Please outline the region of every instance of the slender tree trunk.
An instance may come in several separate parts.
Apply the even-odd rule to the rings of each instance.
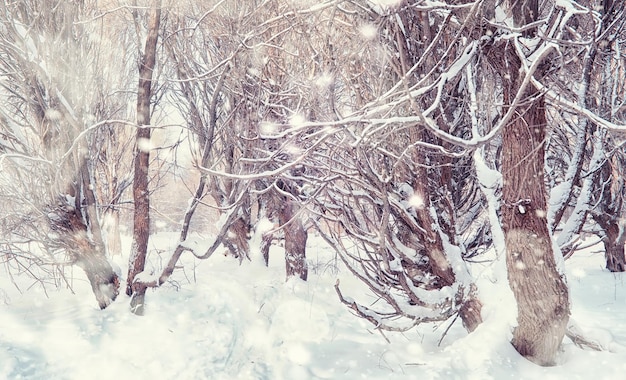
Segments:
[[[148,25],[148,33],[139,69],[139,82],[137,98],[137,124],[135,161],[133,190],[134,208],[134,217],[133,238],[126,289],[126,294],[132,297],[130,310],[139,315],[143,314],[144,297],[146,288],[139,283],[135,284],[135,276],[143,271],[145,263],[150,232],[150,199],[148,186],[149,174],[150,145],[151,129],[145,127],[150,124],[151,117],[150,106],[150,101],[152,97],[152,86],[153,72],[156,60],[156,51],[161,15],[160,0],[151,10]]]
[[[626,239],[626,235],[623,230],[624,226],[620,224],[619,220],[615,220],[606,227],[605,230],[606,236],[604,240],[606,267],[610,272],[622,272],[626,271],[626,262],[624,246]]]
[[[274,221],[276,212],[275,207],[270,194],[263,194],[258,200],[258,215],[257,220],[259,221],[265,218],[271,221]],[[274,237],[274,233],[270,232],[263,232],[261,237],[260,248],[260,252],[264,263],[267,268],[269,265],[269,253]]]
[[[456,271],[468,270],[464,268],[453,268],[445,250],[441,234],[450,237],[456,232],[451,229],[446,231],[439,231],[431,227],[437,225],[439,230],[445,228],[430,213],[431,202],[428,173],[426,167],[420,163],[429,162],[426,154],[422,151],[417,151],[412,154],[412,160],[417,163],[413,173],[413,196],[422,201],[424,205],[414,208],[419,225],[424,226],[423,232],[413,231],[414,234],[421,235],[419,240],[424,246],[425,255],[429,257],[430,272],[439,277],[439,283],[441,287],[453,285],[457,280]],[[458,312],[464,326],[468,332],[474,331],[482,321],[481,311],[483,305],[476,296],[477,291],[475,284],[470,284],[466,290],[465,298],[456,301],[463,304]],[[443,171],[440,178],[440,187],[446,187],[451,181],[451,174]],[[412,137],[414,141],[425,141],[427,136],[424,131],[414,131]],[[449,217],[452,221],[454,216],[450,214]]]
[[[306,246],[308,235],[300,217],[296,215],[297,211],[297,206],[294,201],[285,200],[279,210],[279,222],[283,230],[285,242],[285,252],[286,274],[287,278],[297,276],[306,281],[308,276],[308,269],[306,259]]]
[[[624,231],[625,226],[622,219],[624,211],[625,183],[623,170],[624,166],[623,149],[615,149],[607,139],[605,152],[611,156],[604,161],[598,185],[601,199],[599,205],[601,210],[593,217],[604,232],[603,240],[605,248],[606,268],[612,272],[624,272],[626,268],[626,260],[624,250],[624,245],[626,238]],[[608,39],[603,42],[609,42],[600,48],[603,59],[602,65],[603,71],[601,76],[600,111],[602,116],[609,120],[613,119],[614,98],[620,98],[615,92],[615,81],[620,81],[619,75],[615,75],[615,67],[620,66],[615,62],[614,43]],[[623,1],[615,0],[602,0],[602,31],[606,31],[625,6]]]
[[[612,272],[624,272],[626,269],[626,261],[624,249],[624,244],[626,241],[626,235],[624,231],[625,226],[622,217],[623,202],[622,198],[624,183],[619,169],[620,163],[617,156],[620,153],[616,152],[611,158],[606,159],[600,172],[598,183],[601,185],[600,193],[601,198],[599,204],[600,208],[599,212],[593,213],[595,221],[604,233],[603,242],[605,249],[606,268]]]

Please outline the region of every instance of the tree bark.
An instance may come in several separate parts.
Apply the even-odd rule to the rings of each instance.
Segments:
[[[626,259],[625,255],[624,244],[626,241],[626,236],[623,230],[625,226],[620,225],[619,221],[614,221],[605,228],[606,237],[604,241],[606,264],[607,269],[612,272],[622,272],[626,271]]]
[[[606,268],[612,272],[624,272],[626,268],[626,260],[624,250],[626,239],[624,232],[625,225],[621,218],[624,212],[625,185],[623,169],[624,165],[623,150],[614,148],[608,139],[606,146],[606,151],[609,156],[605,161],[601,170],[600,179],[597,183],[601,198],[599,204],[600,210],[595,214],[594,218],[604,233],[603,239],[605,250]],[[601,77],[602,84],[600,96],[600,113],[609,120],[613,120],[613,112],[614,82],[621,80],[614,73],[611,67],[615,67],[613,47],[614,42],[610,39],[606,39],[607,44],[600,48],[603,59],[602,65],[603,71]],[[625,6],[623,1],[609,0],[602,0],[602,31],[607,30],[621,11],[623,11]]]
[[[286,273],[287,279],[293,276],[297,276],[306,281],[308,276],[308,269],[306,259],[306,246],[308,235],[306,230],[303,225],[301,218],[297,214],[297,206],[294,201],[289,200],[285,200],[279,210],[279,222],[284,234]]]
[[[509,282],[518,306],[518,326],[514,329],[512,344],[520,354],[535,363],[543,366],[554,365],[558,348],[564,336],[570,312],[567,286],[556,265],[556,258],[547,222],[547,192],[544,181],[546,126],[545,103],[543,97],[529,84],[520,99],[516,99],[516,95],[521,88],[524,79],[520,77],[521,60],[512,44],[500,43],[491,46],[486,52],[491,64],[497,72],[501,72],[504,106],[515,107],[515,114],[503,131],[502,154],[502,225],[505,238],[507,271]],[[517,27],[522,27],[536,20],[538,16],[537,2],[532,0],[509,0],[509,9],[515,13],[514,20]],[[540,69],[533,75],[541,77]],[[524,33],[529,37],[535,33]]]
[[[149,175],[150,146],[151,128],[146,128],[150,123],[151,116],[150,107],[150,101],[152,97],[152,86],[153,72],[156,61],[156,50],[159,33],[161,15],[160,0],[151,10],[148,25],[148,33],[139,68],[139,82],[137,98],[137,124],[136,143],[133,190],[134,210],[134,218],[133,237],[126,290],[126,294],[133,297],[131,301],[131,309],[135,314],[142,315],[146,287],[134,282],[136,275],[141,273],[144,269],[150,232],[150,198],[148,185]]]
[[[528,91],[525,98],[524,106],[520,106],[516,116],[504,130],[502,151],[503,195],[504,206],[502,210],[503,228],[507,253],[506,259],[509,282],[518,305],[518,325],[514,330],[512,344],[520,354],[539,365],[554,365],[558,348],[563,338],[569,317],[568,289],[564,279],[558,271],[546,218],[547,194],[544,182],[544,158],[546,125],[544,100],[535,93]],[[511,79],[504,91],[505,103],[509,105],[519,85],[517,74],[520,64],[514,52],[508,50],[507,55]]]
[[[619,152],[615,152],[612,157],[606,160],[600,171],[599,180],[597,181],[600,193],[599,210],[593,214],[594,221],[596,222],[603,232],[602,238],[605,249],[606,268],[612,272],[624,272],[626,269],[626,261],[624,249],[624,245],[626,241],[626,235],[624,232],[624,223],[621,219],[623,207],[623,191],[624,183],[620,169],[621,164],[618,159]]]

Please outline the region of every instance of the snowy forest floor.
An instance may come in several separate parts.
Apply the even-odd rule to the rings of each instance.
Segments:
[[[238,261],[218,254],[205,261],[198,261],[186,256],[184,273],[180,269],[166,286],[147,293],[146,316],[138,317],[129,313],[129,300],[124,294],[106,310],[100,312],[82,271],[74,269],[73,289],[47,290],[47,294],[37,285],[25,277],[14,278],[24,293],[18,291],[7,274],[0,271],[0,379],[363,379],[619,379],[626,371],[626,279],[623,273],[614,274],[604,270],[603,254],[592,249],[574,255],[566,264],[572,304],[572,316],[581,331],[608,349],[602,352],[583,351],[566,338],[558,367],[540,368],[520,357],[508,342],[516,310],[506,283],[490,263],[472,264],[485,305],[483,313],[485,321],[474,333],[467,335],[458,319],[441,339],[450,322],[422,325],[404,334],[386,333],[384,337],[367,322],[354,316],[338,299],[333,287],[338,278],[343,292],[368,304],[374,302],[363,288],[334,258],[334,253],[318,238],[310,236],[308,253],[310,265],[309,281],[292,280],[285,282],[281,248],[273,247],[268,269],[257,260],[239,265]],[[174,234],[159,234],[151,243],[163,250],[177,240]],[[127,257],[117,257],[115,261],[124,273]],[[158,259],[153,259],[152,265],[159,267]]]

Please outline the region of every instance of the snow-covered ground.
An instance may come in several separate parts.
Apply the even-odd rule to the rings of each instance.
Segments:
[[[317,238],[311,237],[308,252],[311,267],[308,283],[297,280],[284,281],[284,268],[280,248],[273,247],[270,269],[263,267],[257,261],[242,263],[218,254],[203,262],[185,257],[185,270],[177,272],[169,285],[147,293],[146,315],[138,318],[128,311],[128,299],[123,295],[105,311],[100,311],[82,273],[75,268],[74,295],[69,289],[43,291],[37,285],[20,295],[4,272],[0,272],[0,379],[420,379],[622,379],[626,370],[626,287],[624,274],[614,274],[604,270],[602,254],[591,250],[577,254],[565,263],[571,291],[573,318],[581,330],[609,350],[601,352],[583,351],[566,338],[559,366],[548,368],[538,367],[520,357],[508,342],[515,311],[507,285],[489,264],[474,264],[473,270],[480,278],[478,283],[485,306],[483,312],[486,322],[468,336],[457,319],[439,343],[450,322],[423,325],[407,333],[382,335],[339,303],[333,287],[339,277],[344,294],[368,301],[368,296],[360,284],[333,262],[334,253]],[[152,241],[161,248],[176,240],[174,235],[162,234]],[[31,283],[26,278],[17,278],[24,291]],[[121,268],[126,266],[124,257],[115,259]]]

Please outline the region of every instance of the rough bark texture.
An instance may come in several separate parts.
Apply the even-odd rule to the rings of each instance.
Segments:
[[[495,44],[486,50],[486,55],[496,72],[501,73],[504,105],[515,108],[515,114],[504,129],[502,147],[502,218],[506,249],[506,261],[509,282],[518,306],[518,324],[513,333],[512,344],[519,353],[534,363],[545,366],[554,365],[558,348],[564,336],[569,316],[568,289],[564,279],[557,270],[555,253],[547,223],[547,193],[544,181],[544,163],[546,128],[545,106],[544,99],[530,86],[524,91],[522,100],[512,104],[522,84],[520,73],[521,62],[514,48],[508,44]],[[537,1],[529,0],[509,0],[509,9],[520,14],[514,16],[516,27],[522,27],[538,19]],[[541,77],[540,69],[533,75]]]
[[[600,211],[593,214],[594,220],[604,233],[603,242],[605,248],[606,268],[612,272],[622,272],[626,270],[626,261],[624,249],[624,244],[626,241],[626,234],[624,234],[624,223],[622,219],[624,184],[623,174],[621,172],[623,164],[619,159],[619,152],[615,152],[613,156],[605,161],[600,171],[599,182],[602,186],[599,202]]]
[[[143,303],[145,291],[145,287],[134,283],[135,276],[144,270],[150,229],[150,219],[149,215],[150,205],[150,198],[148,186],[149,174],[149,162],[150,158],[149,143],[152,129],[143,127],[150,124],[150,101],[152,97],[152,82],[153,72],[156,60],[156,51],[161,15],[160,3],[159,1],[151,11],[148,26],[148,33],[139,69],[139,82],[137,98],[137,123],[138,127],[136,135],[137,144],[135,158],[133,190],[134,214],[133,240],[127,280],[126,294],[133,297],[131,301],[131,310],[137,314],[143,314]]]
[[[423,207],[416,207],[415,212],[419,225],[423,227],[423,232],[417,231],[413,232],[419,236],[420,243],[424,245],[424,254],[428,256],[429,260],[430,272],[439,278],[439,287],[451,286],[456,280],[454,272],[445,254],[442,240],[439,232],[430,227],[437,224],[430,213],[430,208],[431,204],[428,186],[428,175],[424,166],[418,164],[415,169],[413,186],[414,196],[424,202]],[[414,154],[414,159],[416,163],[427,162],[424,152]],[[418,139],[424,139],[421,134]]]
[[[503,134],[502,158],[503,188],[503,227],[507,252],[506,258],[509,282],[518,305],[518,325],[514,331],[512,343],[519,353],[539,365],[553,365],[569,319],[568,289],[564,279],[557,270],[546,218],[546,200],[547,194],[544,182],[544,147],[546,123],[543,98],[529,99],[537,94],[528,94],[526,105],[520,107],[517,115],[506,128]],[[505,104],[509,103],[513,95],[510,91],[511,87],[505,86]]]
[[[303,280],[307,280],[308,270],[306,259],[306,244],[308,236],[307,232],[303,225],[301,218],[296,215],[297,211],[297,207],[293,201],[287,200],[280,206],[279,215],[279,221],[280,225],[283,229],[284,234],[286,273],[287,278],[294,276],[298,276]]]
[[[476,297],[476,288],[473,283],[466,301],[462,305],[459,311],[459,316],[461,317],[462,323],[465,329],[469,332],[473,332],[482,322],[482,314],[481,316],[482,305],[481,301]]]
[[[626,240],[626,236],[623,232],[623,226],[620,226],[619,220],[609,224],[605,229],[606,236],[604,240],[606,267],[610,272],[622,272],[626,271],[626,262],[624,244]]]

